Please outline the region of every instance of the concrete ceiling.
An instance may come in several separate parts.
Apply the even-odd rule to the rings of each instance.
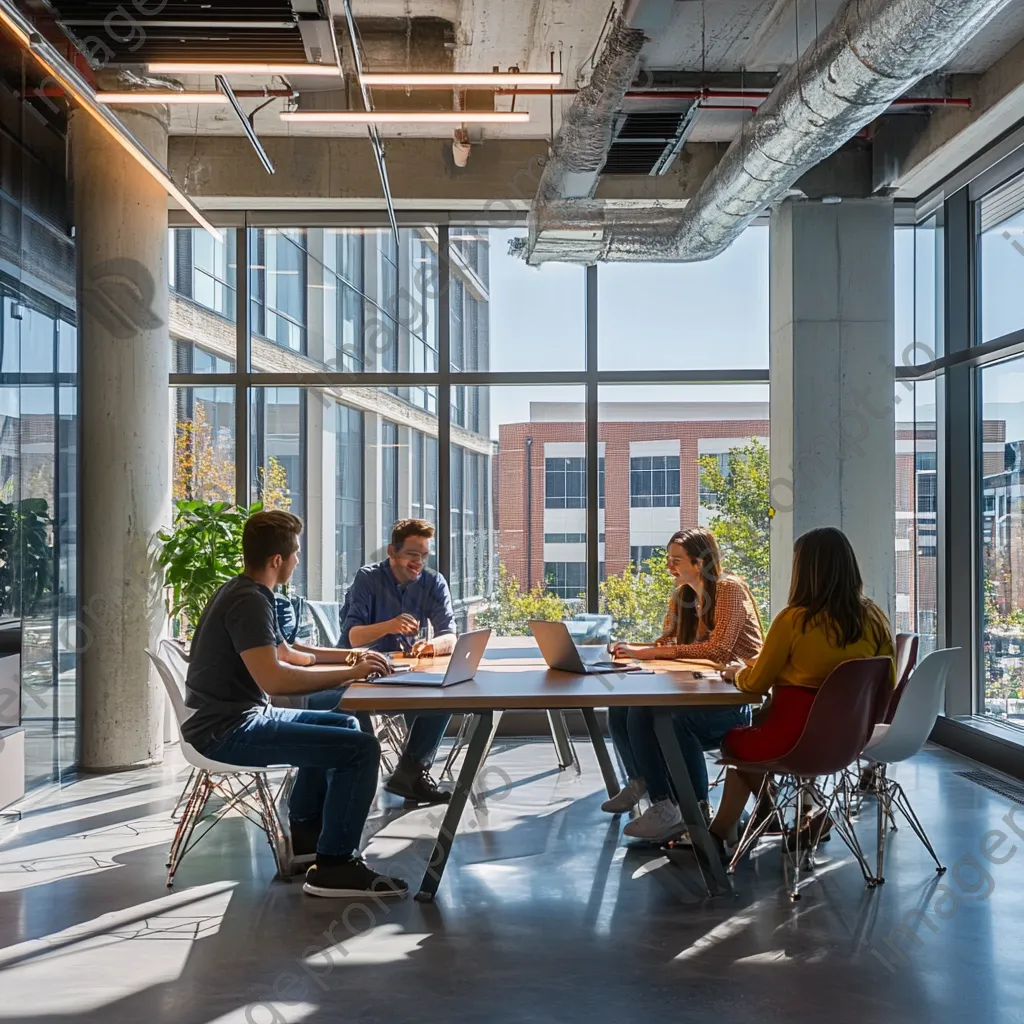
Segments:
[[[608,0],[352,0],[356,20],[377,26],[376,42],[366,43],[370,70],[433,70],[446,65],[462,71],[515,67],[525,71],[547,71],[553,59],[569,89],[586,83],[601,46],[609,10]],[[640,0],[655,11],[656,28],[645,27],[649,37],[642,53],[640,81],[683,74],[712,87],[731,75],[731,90],[746,86],[746,75],[770,75],[792,65],[836,14],[842,0]],[[897,143],[895,185],[905,178],[912,195],[933,183],[933,174],[911,176],[902,165],[911,149],[920,164],[941,169],[955,163],[957,139],[963,134],[974,146],[1023,117],[1024,88],[1024,0],[1011,6],[964,48],[929,88],[930,92],[972,97],[977,110],[941,109],[888,119],[899,125],[895,135],[914,133],[925,138]],[[624,198],[678,200],[689,197],[698,181],[695,169],[709,167],[707,152],[730,142],[751,114],[749,110],[700,109],[677,168],[654,184],[616,181],[610,195]],[[518,96],[514,107],[531,113],[528,124],[475,128],[470,135],[484,153],[488,143],[543,147],[557,129],[573,97]],[[366,140],[366,128],[333,124],[294,124],[279,120],[288,101],[276,98],[255,115],[255,130],[281,153],[280,142],[289,138],[326,144],[331,140]],[[171,133],[198,154],[202,137],[241,137],[240,123],[228,106],[171,106]],[[295,78],[303,106],[342,107],[347,103],[342,81],[335,78]],[[381,134],[396,145],[402,140],[451,139],[447,127],[425,126],[381,127]],[[417,19],[435,19],[432,26],[444,25],[445,45],[416,49],[410,26],[428,24]],[[101,15],[106,0],[49,0],[59,12],[92,10]],[[304,0],[249,0],[254,10],[285,12],[306,7]],[[236,89],[280,88],[282,80],[233,78]],[[184,87],[215,91],[213,78],[181,78]],[[430,177],[445,172],[441,163],[423,168],[424,200],[431,189]],[[511,109],[512,96],[495,97],[495,110]],[[245,97],[241,105],[250,112],[266,101]],[[374,102],[383,107],[395,96],[378,91]],[[208,4],[189,16],[214,16]],[[345,28],[340,20],[336,30],[344,50]],[[501,167],[509,158],[507,151],[491,161]],[[232,8],[231,17],[244,17],[241,4]],[[332,0],[336,17],[341,14],[341,0]],[[69,30],[80,39],[87,30],[80,27]],[[617,6],[634,6],[638,0],[625,0]],[[145,49],[124,63],[138,62]]]

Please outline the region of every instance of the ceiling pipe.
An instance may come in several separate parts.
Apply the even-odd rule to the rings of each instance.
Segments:
[[[539,182],[537,196],[540,201],[573,198],[588,198],[592,196],[613,138],[615,121],[625,95],[634,79],[640,53],[646,39],[643,32],[629,26],[621,17],[616,17],[589,83],[576,94],[574,102],[565,113],[552,145],[552,152]]]
[[[266,98],[281,98],[294,99],[299,96],[299,91],[292,89],[234,89],[235,97],[247,99]],[[63,97],[67,95],[65,90],[55,87],[47,87],[39,90],[28,90],[21,93],[22,98],[30,98],[36,96],[55,97]],[[212,91],[203,92],[198,91],[189,91],[195,94],[223,98],[223,93]]]
[[[572,204],[560,204],[559,217],[567,226],[540,249],[530,246],[529,262],[549,260],[698,261],[712,258],[722,253],[765,208],[784,197],[801,176],[848,142],[925,77],[938,71],[1013,0],[846,0],[827,29],[787,73],[744,127],[676,222],[674,231],[664,232],[665,210],[635,211],[630,221],[609,221],[604,211],[570,209]]]
[[[758,100],[765,99],[770,95],[770,91],[761,89],[739,90],[717,90],[713,89],[699,90],[646,89],[642,90],[628,90],[624,97],[629,100],[667,100],[743,99]],[[892,106],[949,106],[970,108],[973,100],[963,97],[900,97],[892,101]],[[496,95],[541,96],[575,96],[579,90],[568,88],[542,89],[497,90]]]
[[[1012,0],[846,0],[833,22],[807,55],[794,65],[750,120],[683,212],[679,229],[668,248],[667,259],[707,260],[723,252],[767,206],[783,197],[801,176],[836,151],[924,77],[939,70]]]

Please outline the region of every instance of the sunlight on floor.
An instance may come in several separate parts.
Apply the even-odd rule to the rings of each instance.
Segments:
[[[352,936],[320,951],[316,954],[306,958],[305,962],[323,981],[323,975],[335,966],[362,966],[394,963],[408,959],[430,937],[430,933],[407,933],[397,924],[385,924],[375,927],[377,916],[384,911],[374,911],[364,904],[350,904],[361,913],[343,916],[353,918],[348,923],[353,931]]]
[[[59,932],[0,950],[0,967],[3,971],[3,1002],[0,1017],[21,1020],[34,1016],[93,1011],[152,986],[179,979],[196,941],[215,936],[227,911],[235,882],[201,886],[102,916]]]

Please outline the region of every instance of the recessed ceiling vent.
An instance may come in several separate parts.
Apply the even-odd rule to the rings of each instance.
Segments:
[[[696,112],[696,103],[683,110],[638,112],[623,114],[617,120],[615,135],[601,174],[658,175],[667,173],[684,144]]]

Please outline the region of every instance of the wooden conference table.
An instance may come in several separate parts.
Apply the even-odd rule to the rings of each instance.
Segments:
[[[581,710],[610,797],[621,789],[596,716],[596,708],[643,706],[654,708],[654,728],[693,844],[696,857],[709,896],[731,891],[730,882],[708,833],[670,718],[671,712],[682,707],[718,708],[730,705],[759,703],[759,697],[741,692],[721,679],[710,663],[661,660],[642,663],[654,673],[623,673],[580,675],[547,668],[532,637],[492,638],[474,680],[444,688],[375,684],[352,684],[343,694],[341,710],[377,713],[463,712],[473,718],[466,755],[416,899],[429,902],[435,896],[475,777],[492,741],[497,722],[495,712],[522,709],[548,711]],[[448,657],[417,660],[412,666],[415,671],[444,672]],[[694,678],[693,672],[705,673],[709,678]]]

